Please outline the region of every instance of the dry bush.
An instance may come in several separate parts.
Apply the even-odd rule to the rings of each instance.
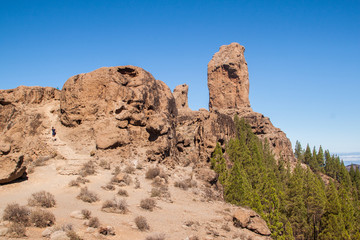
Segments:
[[[48,211],[40,209],[35,209],[37,210],[32,211],[30,215],[30,221],[35,227],[44,228],[42,227],[52,226],[55,222],[55,218],[54,214]]]
[[[226,223],[222,225],[221,228],[222,229],[228,232],[232,231],[231,230],[228,224]]]
[[[82,208],[81,213],[84,217],[86,219],[90,219],[91,217],[91,211],[87,209],[83,209]]]
[[[77,197],[77,198],[82,200],[82,201],[91,203],[94,202],[98,201],[99,199],[98,195],[96,193],[89,191],[87,187],[83,187],[85,188],[81,188],[81,190],[78,196]]]
[[[31,206],[43,207],[47,208],[54,207],[56,203],[54,196],[54,195],[48,192],[44,191],[40,191],[40,192],[33,193],[31,197],[28,200],[28,205]]]
[[[160,168],[158,167],[153,167],[149,169],[148,169],[145,175],[146,178],[149,179],[154,179],[155,177],[160,175]]]
[[[125,199],[119,199],[121,200],[114,199],[112,200],[108,200],[104,202],[102,206],[102,210],[108,212],[119,213],[124,214],[128,212],[128,205]]]
[[[78,187],[81,185],[75,180],[71,180],[68,184],[69,187]]]
[[[138,189],[142,186],[140,186],[140,182],[138,178],[135,178],[134,188],[137,189]]]
[[[165,234],[161,233],[157,233],[153,234],[149,236],[147,236],[145,240],[165,240]]]
[[[96,169],[96,167],[93,161],[89,161],[85,163],[84,163],[81,169],[80,170],[79,174],[83,177],[84,177],[95,174],[96,172],[95,167]]]
[[[27,207],[23,206],[20,206],[20,205],[16,203],[11,203],[13,204],[8,204],[4,210],[3,215],[3,220],[6,221],[10,221],[16,223],[21,224],[25,226],[29,225],[29,221],[30,211]]]
[[[110,163],[105,160],[101,160],[99,164],[99,166],[103,168],[103,169],[110,170]]]
[[[117,194],[121,196],[128,197],[129,196],[127,191],[124,189],[119,189],[118,193]]]
[[[124,174],[122,178],[118,178],[118,176],[117,175],[113,177],[112,178],[110,182],[114,184],[121,185],[119,186],[124,185],[130,185],[132,181],[132,179],[130,175],[128,174]]]
[[[11,237],[17,238],[26,237],[26,229],[24,225],[23,224],[14,222],[15,223],[12,223],[8,229],[8,235]]]
[[[187,179],[180,181],[176,181],[174,184],[175,187],[178,187],[184,190],[187,190],[189,188],[195,187],[197,186],[197,182],[196,181],[191,179],[190,177],[189,179]]]
[[[134,220],[135,223],[138,229],[142,231],[149,230],[150,228],[145,217],[141,216],[137,216]]]
[[[81,185],[79,184],[84,184],[91,181],[89,181],[89,180],[83,177],[79,176],[76,180],[71,180],[68,185],[68,186],[73,187],[78,187]]]
[[[156,206],[156,202],[155,200],[150,198],[146,198],[146,199],[141,200],[140,205],[140,207],[146,210],[152,211]]]
[[[98,228],[100,226],[100,222],[98,218],[96,217],[92,217],[89,221],[89,225],[87,226],[94,228]]]
[[[129,174],[133,174],[135,172],[135,168],[133,166],[129,165],[125,167],[124,172]]]
[[[152,188],[150,194],[151,197],[161,197],[162,194],[160,188]]]
[[[121,171],[120,167],[118,166],[117,165],[112,173],[112,175],[116,175],[115,176],[119,174]]]
[[[70,230],[66,232],[67,237],[71,240],[83,240],[74,230]]]
[[[115,186],[110,183],[109,183],[106,185],[101,187],[106,190],[111,191],[115,190]]]

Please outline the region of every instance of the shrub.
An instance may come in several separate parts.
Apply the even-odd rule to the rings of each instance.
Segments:
[[[184,190],[187,190],[189,188],[195,187],[197,186],[197,182],[196,181],[189,178],[190,179],[186,179],[181,181],[176,181],[174,184],[175,187],[178,187]]]
[[[20,238],[21,237],[26,237],[26,229],[24,225],[23,224],[14,222],[15,223],[12,223],[8,229],[8,232],[9,236],[14,237]]]
[[[135,172],[135,168],[133,166],[129,165],[124,169],[124,171],[125,173],[132,174]]]
[[[68,185],[71,187],[75,186],[77,187],[81,185],[79,184],[84,184],[88,182],[89,182],[89,180],[83,177],[78,176],[76,180],[71,180]]]
[[[98,218],[96,217],[92,217],[89,221],[89,225],[87,226],[94,228],[98,228],[100,226],[100,222]]]
[[[165,234],[161,233],[155,233],[155,234],[148,236],[147,236],[145,240],[165,240]]]
[[[111,173],[116,176],[118,174],[122,171],[121,170],[119,166],[116,166],[113,172]]]
[[[91,211],[86,209],[82,209],[84,210],[81,210],[81,214],[83,215],[85,219],[90,219],[91,217]]]
[[[30,215],[30,221],[35,227],[39,227],[41,228],[49,226],[52,226],[55,222],[55,218],[54,214],[48,211],[39,209],[35,209],[37,210],[32,211]]]
[[[137,216],[134,220],[136,225],[138,229],[142,231],[149,230],[150,228],[145,217],[141,216]]]
[[[110,182],[115,184],[122,185],[120,184],[130,185],[132,181],[132,179],[130,175],[129,174],[125,174],[122,176],[117,176],[117,175],[113,177],[112,178]]]
[[[155,207],[156,206],[156,202],[155,200],[150,198],[146,198],[146,199],[141,200],[140,205],[140,207],[146,210],[152,211]]]
[[[70,187],[78,187],[81,185],[75,180],[71,180],[68,185]]]
[[[13,204],[8,204],[4,210],[3,216],[3,220],[5,221],[9,221],[24,225],[25,226],[27,226],[29,223],[29,219],[30,211],[27,207],[23,206],[20,206],[20,205],[16,203],[11,203]]]
[[[160,189],[158,188],[152,188],[151,191],[150,196],[153,197],[161,197],[162,193]]]
[[[156,177],[157,176],[159,176],[160,172],[160,168],[158,167],[154,167],[149,169],[148,170],[145,175],[146,178],[148,179],[152,179]]]
[[[119,189],[118,193],[117,194],[121,196],[128,197],[129,196],[127,191],[124,189]]]
[[[108,185],[102,186],[103,189],[111,191],[115,190],[114,184],[113,186],[111,183],[106,184]]]
[[[66,232],[67,237],[71,240],[82,240],[82,239],[74,230],[70,230]]]
[[[101,160],[99,164],[99,166],[103,168],[104,169],[109,170],[110,168],[110,163],[105,160]]]
[[[99,199],[98,195],[96,193],[89,191],[87,187],[83,187],[85,188],[81,188],[81,190],[78,196],[76,197],[78,198],[85,202],[89,202],[90,203],[98,201]]]
[[[125,214],[127,211],[128,213],[128,207],[127,203],[125,199],[117,200],[118,199],[114,199],[112,200],[108,200],[103,203],[102,210],[105,211],[109,212]]]
[[[85,163],[84,163],[81,169],[80,170],[80,174],[82,177],[86,177],[86,176],[95,174],[96,170],[95,172],[95,165],[93,161],[89,161]]]
[[[43,191],[39,191],[41,192],[33,193],[32,195],[28,200],[28,205],[31,206],[45,207],[46,208],[54,207],[56,203],[54,196],[51,193]]]
[[[140,170],[144,168],[143,167],[142,163],[137,163],[136,168],[136,169]]]

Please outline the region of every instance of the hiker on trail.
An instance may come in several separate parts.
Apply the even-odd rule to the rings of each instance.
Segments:
[[[54,142],[56,140],[55,135],[56,137],[56,131],[54,127],[52,127],[52,137],[54,138]]]

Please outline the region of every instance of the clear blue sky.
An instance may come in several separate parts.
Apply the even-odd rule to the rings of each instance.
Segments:
[[[70,1],[66,0],[50,1],[37,1],[0,0],[0,89],[14,88],[20,85],[61,87],[68,78],[76,74],[91,71],[104,66],[134,65],[142,67],[167,84],[172,90],[177,85],[185,83],[189,85],[189,105],[194,110],[208,107],[207,64],[221,45],[237,42],[247,47],[245,54],[250,74],[250,100],[253,110],[270,117],[274,125],[282,129],[294,144],[297,139],[304,145],[321,146],[333,152],[360,152],[360,106],[360,1],[299,1],[195,1],[92,1]]]

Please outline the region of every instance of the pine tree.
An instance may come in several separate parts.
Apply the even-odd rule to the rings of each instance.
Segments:
[[[302,162],[304,162],[304,150],[303,150],[301,145],[299,141],[296,141],[295,147],[295,151],[294,154],[297,159]]]
[[[338,195],[338,192],[333,181],[330,181],[326,192],[327,198],[327,202],[324,215],[321,220],[321,227],[319,237],[319,239],[323,240],[334,239],[349,239],[349,236],[347,236],[343,220],[341,211],[341,207]]]
[[[226,163],[226,161],[223,155],[222,149],[219,143],[217,143],[217,144],[214,151],[212,155],[211,161],[211,165],[214,170],[218,175],[218,179],[221,184],[224,185],[228,174]]]
[[[311,151],[309,145],[308,143],[304,154],[304,162],[305,164],[309,164],[311,160],[312,156]]]
[[[317,165],[319,169],[323,169],[324,165],[324,152],[321,145],[320,146],[320,147],[316,156],[317,161]]]

